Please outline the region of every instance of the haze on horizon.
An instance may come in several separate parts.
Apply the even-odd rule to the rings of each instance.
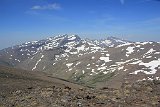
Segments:
[[[61,34],[77,34],[83,38],[90,38],[96,39],[105,38],[108,36],[113,36],[126,39],[132,41],[160,41],[160,0],[0,0],[0,35],[1,39],[0,44],[0,49],[28,41],[43,39],[51,36],[55,36]]]

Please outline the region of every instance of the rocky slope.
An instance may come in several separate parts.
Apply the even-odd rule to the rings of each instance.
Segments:
[[[127,81],[124,82],[120,88],[121,89],[116,89],[104,87],[98,90],[80,86],[76,84],[70,83],[66,81],[61,80],[49,76],[44,73],[40,72],[33,72],[16,69],[4,66],[0,66],[0,107],[55,107],[159,107],[160,105],[160,81],[156,80],[152,81],[138,81],[132,84],[131,84]]]
[[[55,77],[61,78],[67,80],[80,84],[86,85],[87,86],[101,88],[105,86],[113,88],[120,88],[126,80],[131,83],[138,81],[153,80],[159,80],[160,74],[160,43],[156,42],[131,42],[113,37],[110,37],[105,40],[91,40],[87,39],[83,40],[79,36],[75,35],[62,35],[43,40],[24,43],[24,44],[5,49],[1,50],[0,55],[0,61],[2,64],[9,65],[19,68],[32,71],[40,71],[45,72]]]

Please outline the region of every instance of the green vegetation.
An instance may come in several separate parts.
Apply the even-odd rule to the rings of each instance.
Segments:
[[[75,79],[75,73],[71,73],[73,74],[69,77],[68,81],[69,79],[70,81],[83,85],[81,84],[85,84],[86,83],[82,80],[85,78],[85,75],[81,73],[77,74]]]
[[[3,65],[13,67],[13,64],[10,63],[6,61],[2,61],[1,59],[0,64],[1,65]]]
[[[103,73],[99,73],[99,74],[94,76],[93,79],[90,80],[86,82],[86,85],[93,87],[95,87],[96,83],[101,82],[107,81],[112,78],[115,74],[115,72],[110,72],[105,75]]]
[[[97,83],[107,81],[112,78],[115,74],[115,72],[110,72],[104,75],[103,73],[100,73],[92,77],[88,78],[87,78],[85,74],[80,73],[76,74],[76,78],[75,75],[75,73],[71,73],[73,74],[68,78],[68,80],[73,82],[79,84],[89,87],[93,87],[92,88],[96,87],[96,85]]]

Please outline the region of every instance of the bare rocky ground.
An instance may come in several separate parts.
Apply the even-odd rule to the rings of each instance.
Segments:
[[[132,84],[127,81],[125,81],[122,85],[120,89],[116,89],[104,87],[100,89],[95,89],[82,86],[65,81],[55,78],[53,78],[41,72],[27,72],[23,70],[15,69],[3,66],[0,66],[0,107],[160,107],[160,81],[141,81],[133,83]]]

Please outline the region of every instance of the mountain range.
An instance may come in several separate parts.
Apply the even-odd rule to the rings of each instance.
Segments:
[[[160,80],[160,43],[151,41],[147,42],[133,42],[121,39],[114,37],[109,37],[105,39],[97,40],[86,39],[82,39],[77,35],[70,35],[64,34],[66,35],[61,35],[37,41],[33,41],[24,43],[20,45],[18,45],[0,50],[0,64],[34,72],[44,72],[51,76],[66,80],[75,83],[80,84],[84,86],[100,88],[104,87],[117,88],[121,88],[122,84],[126,82],[133,83],[138,81],[142,81],[149,80],[149,81],[156,80]]]

